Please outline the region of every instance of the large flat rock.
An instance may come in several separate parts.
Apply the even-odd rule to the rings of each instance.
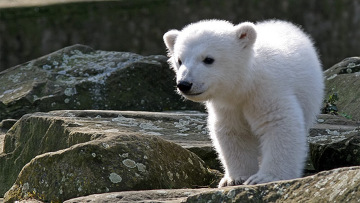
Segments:
[[[215,203],[220,202],[293,202],[301,203],[314,202],[357,202],[360,198],[359,188],[360,184],[360,167],[349,167],[322,172],[316,175],[289,181],[282,181],[252,186],[235,186],[218,189],[203,188],[199,189],[148,190],[144,191],[131,191],[97,194],[71,199],[64,202],[66,203],[95,202],[106,202],[110,203],[121,202],[205,202]],[[32,202],[37,203],[42,202],[37,200],[27,200],[21,202]]]
[[[168,67],[167,57],[159,55],[151,56],[144,56],[127,52],[98,51],[83,45],[73,45],[42,57],[0,72],[0,121],[9,118],[19,118],[26,113],[43,112],[54,110],[72,110],[95,109],[158,111],[169,110],[194,109],[198,110],[203,109],[201,104],[183,100],[175,91],[174,72]]]
[[[47,113],[37,113],[24,116],[6,135],[4,151],[0,160],[3,164],[1,182],[6,183],[1,185],[3,190],[8,188],[16,178],[16,182],[5,195],[5,201],[12,201],[35,197],[39,200],[50,201],[62,201],[75,197],[89,194],[113,191],[166,188],[188,188],[197,185],[209,185],[213,177],[202,160],[182,147],[205,146],[210,144],[207,135],[205,120],[206,115],[197,113],[160,113],[105,111],[56,111]],[[13,169],[21,169],[20,173]],[[173,141],[169,142],[161,138]]]
[[[206,119],[206,114],[198,113],[164,113],[105,111],[55,111],[47,113],[36,113],[23,116],[6,134],[4,143],[4,151],[0,155],[1,170],[0,177],[0,192],[3,194],[9,189],[16,179],[22,168],[34,158],[39,155],[63,150],[67,150],[75,145],[83,143],[90,143],[105,137],[112,137],[133,135],[133,134],[145,137],[149,136],[162,138],[166,140],[174,142],[185,148],[210,148],[211,144],[207,134]]]
[[[132,192],[125,192],[101,194],[92,195],[73,199],[66,201],[67,203],[90,202],[96,202],[100,201],[107,202],[198,202],[203,203],[214,202],[282,202],[357,202],[360,198],[360,167],[352,167],[350,168],[344,168],[323,172],[316,175],[289,181],[282,181],[252,186],[239,186],[227,187],[219,189],[196,189],[174,190],[159,190]]]

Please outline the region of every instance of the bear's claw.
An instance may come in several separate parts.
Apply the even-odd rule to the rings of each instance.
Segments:
[[[225,178],[222,178],[220,182],[218,188],[219,186],[219,188],[228,186],[241,185],[244,183],[244,179],[240,178],[232,179],[228,177],[223,177]]]

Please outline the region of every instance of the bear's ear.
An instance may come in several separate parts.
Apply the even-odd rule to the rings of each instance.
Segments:
[[[252,45],[255,43],[257,35],[254,24],[249,22],[243,22],[245,23],[241,23],[235,26],[235,30],[237,38],[241,41],[245,48],[250,45]]]
[[[163,35],[163,40],[170,53],[172,53],[174,49],[174,45],[177,37],[180,32],[177,30],[171,30],[167,32]]]

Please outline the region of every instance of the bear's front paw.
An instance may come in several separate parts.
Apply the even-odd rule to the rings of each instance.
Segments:
[[[281,180],[280,179],[275,177],[271,175],[261,173],[257,173],[253,175],[248,178],[243,184],[246,185],[253,185],[257,184],[270,182],[275,181]]]
[[[245,177],[244,179],[240,177],[238,178],[233,179],[229,177],[223,177],[220,182],[218,186],[219,188],[229,186],[240,185],[244,183]]]

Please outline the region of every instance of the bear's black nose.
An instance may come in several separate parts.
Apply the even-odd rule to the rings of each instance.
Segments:
[[[193,84],[186,81],[179,81],[178,85],[177,83],[177,88],[182,92],[186,93],[187,92],[191,89],[192,85]]]

